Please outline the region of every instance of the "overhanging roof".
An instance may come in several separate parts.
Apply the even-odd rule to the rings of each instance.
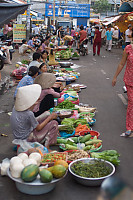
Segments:
[[[118,16],[107,18],[104,19],[102,23],[103,24],[107,26],[108,25],[118,20],[121,16],[122,15],[118,15]]]
[[[19,14],[23,14],[27,9],[29,5],[30,4],[23,4],[7,3],[0,3],[0,27],[1,27],[5,24],[9,23],[11,19],[15,19]]]
[[[124,2],[121,6],[119,10],[119,12],[125,12],[123,13],[128,12],[132,12],[133,10],[133,2]]]

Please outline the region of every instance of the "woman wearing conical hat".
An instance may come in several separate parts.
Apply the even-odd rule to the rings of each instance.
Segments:
[[[38,102],[41,92],[41,86],[37,84],[33,84],[33,85],[26,86],[18,88],[17,94],[16,96],[15,105],[12,111],[11,119],[11,125],[13,134],[15,138],[16,139],[20,139],[25,140],[25,139],[30,142],[36,142],[34,141],[44,144],[50,151],[49,146],[56,143],[57,136],[58,130],[58,125],[57,121],[53,120],[57,118],[57,115],[54,113],[50,115],[49,112],[46,112],[41,115],[37,118],[36,119],[33,112],[32,112],[34,107]]]

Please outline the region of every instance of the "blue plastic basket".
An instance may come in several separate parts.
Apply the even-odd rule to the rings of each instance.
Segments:
[[[72,134],[69,134],[63,131],[60,131],[60,133],[61,137],[66,138],[70,137],[74,135],[75,135],[75,131],[74,130]]]
[[[92,118],[93,122],[89,122],[87,123],[91,126],[95,124],[96,120],[97,119]]]

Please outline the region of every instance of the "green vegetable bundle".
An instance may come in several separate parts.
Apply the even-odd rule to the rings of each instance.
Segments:
[[[71,102],[68,100],[64,100],[64,101],[60,103],[55,107],[58,108],[67,109],[71,109],[75,107],[75,105]]]
[[[76,52],[75,51],[72,57],[80,57],[78,53]]]
[[[28,65],[29,63],[29,61],[24,59],[20,62],[23,64],[24,64]]]
[[[86,119],[76,119],[70,118],[66,118],[62,120],[64,121],[61,122],[62,125],[66,125],[70,124],[74,126],[75,129],[79,124],[86,125],[89,127],[89,126]]]
[[[64,131],[68,133],[68,134],[72,134],[72,133],[74,130],[74,128],[72,124],[67,124],[67,125],[59,127],[59,131]]]
[[[98,153],[94,153],[96,152],[91,153],[91,157],[96,158],[102,159],[108,161],[117,166],[118,165],[120,164],[119,156],[120,156],[116,150],[106,150]]]

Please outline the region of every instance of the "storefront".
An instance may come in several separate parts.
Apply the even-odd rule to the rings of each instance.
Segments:
[[[67,15],[72,19],[75,26],[83,24],[85,26],[87,26],[87,21],[90,17],[90,4],[77,4],[74,2],[68,2],[68,4],[61,4],[57,2],[55,6],[55,16],[56,18],[60,16],[60,17],[64,17],[64,15]],[[53,3],[46,3],[45,8],[45,16],[47,17],[51,17],[52,19],[53,15]]]

